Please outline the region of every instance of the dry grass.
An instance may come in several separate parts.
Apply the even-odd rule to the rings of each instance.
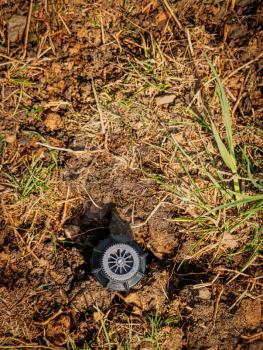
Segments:
[[[82,35],[69,19],[75,6],[45,1],[39,15],[51,19],[44,33],[39,22],[32,19],[32,5],[29,9],[26,35],[22,46],[10,54],[0,53],[1,61],[0,65],[5,71],[1,81],[1,112],[3,117],[10,121],[10,127],[1,121],[3,128],[0,141],[1,167],[4,171],[0,179],[1,205],[5,225],[11,228],[23,260],[29,256],[41,266],[42,258],[37,255],[42,243],[47,239],[53,240],[56,255],[56,244],[64,238],[63,225],[72,214],[75,208],[91,197],[95,203],[123,199],[116,203],[125,218],[129,218],[135,235],[146,246],[148,222],[157,216],[158,221],[176,224],[178,237],[184,237],[180,252],[173,258],[179,270],[186,261],[196,262],[204,261],[217,277],[206,285],[212,287],[220,276],[226,276],[230,285],[237,278],[254,283],[249,294],[257,298],[256,285],[262,285],[259,275],[253,275],[261,263],[262,241],[262,163],[261,150],[262,134],[255,119],[261,111],[255,110],[249,125],[237,121],[236,110],[245,117],[246,113],[239,105],[244,92],[238,86],[244,82],[248,85],[253,79],[252,68],[255,62],[260,62],[262,54],[254,54],[255,58],[242,62],[242,49],[236,48],[231,52],[226,46],[213,46],[213,35],[206,32],[204,26],[185,29],[167,0],[164,4],[168,18],[157,40],[151,33],[146,41],[146,29],[141,36],[141,43],[137,44],[138,26],[130,23],[130,28],[110,36],[108,30],[110,25],[103,17],[106,13],[111,20],[121,15],[113,8],[92,17],[91,28],[100,31],[102,47],[114,43],[121,59],[112,64],[119,77],[112,79],[102,79],[94,66],[85,68],[92,71],[86,103],[76,104],[79,83],[73,81],[72,99],[61,97],[51,76],[61,49],[56,43],[61,32],[69,38]],[[109,319],[109,313],[96,309],[97,323],[96,345],[110,349],[118,346],[128,350],[148,342],[157,349],[162,349],[163,338],[159,339],[160,327],[169,324],[167,320],[156,316],[141,320],[135,317],[128,320],[124,314],[121,322]],[[60,136],[51,137],[41,124],[50,109],[62,113],[65,126]],[[144,187],[139,195],[126,191],[122,176],[129,171]],[[222,116],[222,102],[216,93],[215,80],[225,93],[224,104],[228,100],[232,125],[227,127]],[[34,343],[27,344],[10,338],[0,341],[0,348],[17,347],[34,348]],[[125,48],[121,36],[129,35],[130,46],[139,48],[140,56],[122,54]],[[29,30],[38,32],[36,53],[29,55]],[[172,105],[156,105],[156,97],[164,94],[175,95]],[[121,184],[126,202],[110,185],[116,182]],[[81,9],[81,16],[97,12],[97,8],[90,6]],[[172,19],[183,33],[179,39],[174,37]],[[73,350],[78,349],[74,339],[69,337],[67,348]],[[78,172],[77,180],[68,180],[66,174]],[[225,158],[220,151],[221,144],[229,146]],[[74,62],[73,54],[64,59],[65,66]],[[209,60],[217,67],[218,76],[210,69]],[[45,94],[41,79],[45,81],[51,97]],[[23,122],[24,135],[17,126],[19,117]],[[234,160],[234,168],[228,165],[229,153]],[[223,288],[216,301],[217,309],[223,292]],[[218,264],[225,266],[220,271],[213,267]],[[56,349],[51,343],[41,348]],[[233,307],[247,294],[241,294]],[[132,215],[128,215],[126,207],[132,208]],[[244,69],[251,69],[251,75],[246,75]],[[217,314],[215,309],[213,322],[215,326]],[[152,199],[146,202],[147,195]]]

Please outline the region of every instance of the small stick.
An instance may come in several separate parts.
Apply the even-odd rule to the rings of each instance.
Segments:
[[[95,86],[93,79],[92,77],[92,88],[96,103],[100,118],[101,128],[102,130],[102,134],[105,134],[105,125],[103,117],[102,111],[100,107],[98,98]]]
[[[22,58],[23,59],[25,59],[27,51],[28,38],[30,25],[32,14],[33,0],[30,0],[29,7],[28,17],[27,20],[25,33],[24,46],[24,52]]]
[[[35,322],[36,325],[44,326],[48,324],[51,321],[64,312],[62,311],[64,310],[60,309],[52,315],[46,320],[42,322]]]
[[[70,192],[70,186],[68,186],[67,191],[66,198],[64,204],[63,212],[60,225],[62,227],[65,222],[67,213],[68,203]]]
[[[190,52],[192,57],[194,56],[193,48],[191,38],[190,33],[188,28],[185,29],[187,30],[185,30],[188,42]]]
[[[72,34],[70,30],[65,22],[63,18],[59,13],[58,15],[66,29],[69,35],[71,35]]]
[[[181,31],[183,31],[183,27],[181,23],[174,13],[170,6],[168,2],[168,0],[162,0],[162,2],[167,11],[168,11],[174,20]]]
[[[243,291],[243,292],[236,300],[229,308],[229,311],[233,309],[237,303],[243,299],[246,295],[250,285],[250,283],[248,283],[248,285],[245,291]]]
[[[100,14],[100,23],[101,31],[102,43],[105,44],[105,37],[104,28],[102,18],[101,12]]]
[[[231,0],[231,3],[230,8],[233,13],[234,11],[234,9],[236,4],[236,0]]]
[[[226,77],[222,79],[222,81],[223,83],[234,75],[239,71],[242,70],[242,69],[247,67],[252,63],[260,59],[263,55],[263,53],[262,53],[256,57],[256,58],[249,61],[236,69],[232,72]]]
[[[236,117],[235,116],[236,109],[237,109],[239,104],[241,100],[242,99],[246,84],[247,84],[247,81],[249,77],[250,69],[249,71],[245,78],[243,83],[241,84],[241,88],[240,88],[238,96],[235,104],[232,110],[232,118]]]
[[[134,228],[138,228],[144,226],[157,211],[163,203],[165,200],[169,195],[168,194],[164,196],[164,197],[152,211],[149,215],[145,221],[139,224],[131,225],[133,229]]]
[[[86,151],[77,151],[70,149],[66,148],[62,148],[46,144],[39,142],[36,143],[36,144],[47,148],[50,149],[61,151],[62,151],[75,154],[84,154],[88,152]]]
[[[26,64],[22,61],[15,58],[9,56],[2,53],[0,53],[0,57],[6,58],[7,59],[12,62],[17,62],[15,63],[24,64],[22,65]]]
[[[21,87],[19,98],[14,111],[12,114],[11,118],[14,117],[19,107],[22,97],[23,93],[23,89]]]
[[[214,312],[213,320],[213,324],[209,334],[211,335],[212,332],[215,326],[216,319],[218,311],[219,305],[219,303],[221,299],[221,297],[224,291],[224,287],[222,286],[216,301]]]
[[[242,338],[249,341],[249,342],[260,339],[263,339],[263,332],[262,332],[252,335],[245,336],[247,335],[241,335],[241,339]]]

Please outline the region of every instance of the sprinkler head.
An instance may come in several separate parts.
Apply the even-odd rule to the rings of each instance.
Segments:
[[[103,240],[93,249],[92,260],[92,272],[99,283],[103,285],[106,288],[113,291],[128,291],[133,286],[139,282],[144,275],[146,267],[146,258],[147,254],[143,252],[142,248],[134,241],[127,241],[120,236],[111,236],[108,238]]]

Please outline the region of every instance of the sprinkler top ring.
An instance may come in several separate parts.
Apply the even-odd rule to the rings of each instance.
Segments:
[[[139,282],[144,275],[146,267],[146,258],[147,254],[143,252],[142,248],[134,241],[125,241],[119,236],[114,237],[110,236],[109,238],[103,240],[94,248],[92,258],[92,271],[96,279],[105,287],[110,290],[117,291],[128,291],[133,286]]]

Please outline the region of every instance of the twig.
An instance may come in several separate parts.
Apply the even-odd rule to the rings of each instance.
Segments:
[[[71,35],[72,34],[70,30],[64,20],[62,16],[60,15],[62,14],[58,14],[58,15],[66,29],[69,35]]]
[[[211,335],[212,332],[215,326],[216,318],[218,313],[219,303],[220,303],[221,297],[224,291],[224,287],[222,286],[216,301],[214,312],[213,318],[213,322],[212,327],[209,334]]]
[[[9,61],[18,63],[24,65],[25,63],[21,60],[19,60],[15,58],[9,56],[2,53],[0,53],[0,57],[2,57],[9,60]]]
[[[42,142],[37,142],[36,144],[47,148],[50,149],[66,152],[76,154],[84,154],[88,152],[86,151],[77,151],[70,149],[66,148],[62,148],[54,146],[48,144],[40,143]],[[98,152],[97,150],[96,152]]]
[[[23,88],[21,88],[19,98],[14,111],[12,114],[11,118],[14,117],[18,109],[22,98],[23,92]]]
[[[256,59],[251,60],[243,65],[239,67],[232,72],[226,77],[223,79],[222,80],[223,83],[225,83],[225,82],[239,71],[242,70],[242,69],[247,67],[252,63],[260,59],[263,55],[263,53],[262,53],[255,58]]]
[[[256,254],[252,254],[252,258],[248,261],[242,269],[243,270],[236,272],[238,273],[225,284],[228,285],[241,275],[252,263],[253,265],[253,263],[258,257],[258,255]],[[261,241],[256,248],[255,250],[256,252],[259,247],[260,247]]]
[[[241,294],[231,306],[230,305],[229,311],[233,309],[239,301],[241,301],[247,294],[247,292],[250,286],[250,283],[248,283],[248,285],[245,291],[244,290]]]
[[[181,23],[177,17],[174,13],[168,2],[168,0],[161,0],[163,4],[166,9],[170,14],[174,20],[181,31],[183,31],[183,27]]]
[[[263,332],[262,332],[252,335],[245,336],[247,335],[241,335],[241,339],[242,338],[249,341],[249,342],[260,339],[263,339]]]
[[[232,110],[232,118],[234,118],[236,110],[243,96],[243,91],[244,93],[245,87],[246,85],[250,74],[250,70],[249,70],[245,78],[243,83],[241,85],[237,99],[235,104]]]
[[[231,3],[230,8],[233,13],[234,11],[234,9],[236,4],[236,0],[231,0]]]
[[[152,211],[149,215],[145,221],[139,224],[131,225],[132,228],[138,228],[144,226],[157,211],[163,203],[168,196],[168,194],[164,196],[164,197]]]
[[[194,55],[192,43],[190,33],[188,28],[186,28],[185,31],[188,42],[189,48],[192,58],[193,58]]]
[[[100,14],[100,21],[101,33],[102,43],[105,44],[105,37],[104,28],[102,18],[101,12]]]
[[[67,213],[68,203],[70,192],[70,186],[68,186],[67,191],[66,198],[64,204],[63,212],[60,225],[62,227],[65,222]]]
[[[105,125],[103,117],[102,110],[101,110],[97,94],[95,86],[93,79],[92,77],[92,88],[96,103],[97,108],[99,113],[101,126],[102,134],[105,134]]]
[[[25,59],[27,51],[28,38],[30,25],[32,14],[33,0],[30,0],[29,6],[29,10],[27,20],[25,33],[24,46],[24,52],[22,58],[23,59]]]
[[[44,326],[46,325],[51,321],[63,313],[63,311],[64,310],[60,309],[58,311],[53,314],[46,320],[42,322],[33,322],[37,325]]]

